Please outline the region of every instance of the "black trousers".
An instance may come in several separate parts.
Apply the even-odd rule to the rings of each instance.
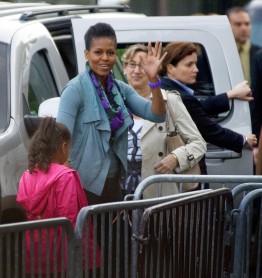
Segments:
[[[113,178],[107,178],[105,182],[104,188],[101,195],[100,196],[93,193],[84,189],[87,199],[89,205],[92,205],[105,203],[112,202],[123,201],[124,196],[123,196],[120,184],[120,179],[119,177],[115,177]]]
[[[93,193],[86,190],[85,191],[88,202],[89,205],[93,205],[106,203],[113,202],[123,201],[123,197],[124,198],[120,184],[120,179],[117,177],[113,178],[107,178],[104,187],[102,194],[99,196]],[[116,223],[112,223],[112,234],[113,238],[112,243],[112,277],[124,277],[124,260],[125,256],[124,251],[124,228],[121,224],[120,238],[121,236],[120,249],[120,254],[121,252],[120,259],[121,263],[120,264],[120,268],[119,272],[116,272],[115,258],[116,256],[116,233],[117,235],[116,228]],[[109,241],[109,226],[106,224],[105,227],[105,232],[104,237],[105,241],[103,244],[101,241],[101,218],[102,217],[98,216],[97,221],[97,242],[100,248],[102,243],[105,249],[104,260],[105,277],[109,277],[108,273],[109,263],[108,251]],[[108,223],[109,223],[109,215],[105,215],[105,223]],[[98,277],[100,271],[98,271]]]

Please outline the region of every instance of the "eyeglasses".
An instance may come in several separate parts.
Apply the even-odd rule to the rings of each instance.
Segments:
[[[142,70],[143,69],[141,64],[137,64],[133,62],[128,62],[127,65],[129,67],[132,69],[135,69],[138,65],[139,70]]]

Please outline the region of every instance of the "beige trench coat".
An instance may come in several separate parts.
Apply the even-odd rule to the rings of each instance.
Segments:
[[[174,152],[178,159],[179,165],[175,170],[176,174],[184,170],[188,169],[198,163],[205,153],[206,151],[206,143],[202,137],[183,103],[179,93],[175,91],[169,92],[161,91],[166,102],[167,98],[166,92],[173,95],[167,99],[172,102],[170,106],[173,110],[175,117],[173,120],[177,125],[181,136],[186,145],[175,150]],[[157,174],[154,170],[154,165],[157,163],[167,155],[167,149],[165,141],[166,137],[166,123],[157,124],[149,121],[145,121],[142,128],[141,135],[142,166],[141,174],[143,179],[151,175]],[[162,191],[162,196],[179,193],[178,192],[177,184],[173,183],[163,183],[161,191]],[[143,193],[143,198],[152,198],[158,196],[158,185],[154,184],[149,186]],[[194,159],[190,161],[188,159],[188,153],[193,155]]]

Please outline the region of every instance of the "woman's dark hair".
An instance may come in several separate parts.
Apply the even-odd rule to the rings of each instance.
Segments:
[[[167,65],[170,64],[176,66],[181,60],[187,56],[191,55],[193,53],[199,54],[200,48],[199,50],[198,46],[193,43],[189,42],[172,42],[168,44],[167,45],[164,51],[168,53],[167,54],[161,66],[159,74],[163,76],[166,75],[167,71]]]
[[[85,46],[87,50],[90,50],[91,44],[93,39],[101,38],[102,37],[106,37],[111,39],[116,42],[115,43],[117,46],[117,40],[116,36],[115,31],[112,27],[112,26],[106,23],[97,23],[97,24],[90,26],[90,27],[85,34],[84,38],[85,42]]]
[[[46,172],[48,171],[51,161],[52,156],[56,153],[63,142],[70,142],[71,138],[70,133],[68,129],[64,124],[56,122],[54,118],[50,117],[46,117],[41,121],[37,130],[34,134],[30,142],[29,150],[28,155],[28,169],[31,174],[36,166],[40,169]]]

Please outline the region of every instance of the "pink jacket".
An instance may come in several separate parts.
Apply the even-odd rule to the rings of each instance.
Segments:
[[[74,228],[76,223],[77,215],[81,208],[88,205],[85,194],[81,185],[80,178],[76,171],[65,166],[52,163],[47,173],[44,172],[36,168],[34,173],[30,174],[28,170],[24,172],[20,180],[17,197],[17,202],[26,210],[27,220],[35,220],[59,217],[66,217],[71,221]],[[55,231],[53,228],[49,230],[50,232],[49,247],[50,251],[49,258],[51,272],[53,270],[54,247],[52,239],[54,235]],[[42,272],[45,273],[46,263],[46,233],[42,233],[42,259]],[[34,262],[35,267],[34,272],[37,273],[38,253],[37,255],[38,243],[38,234],[36,231],[34,234]],[[57,253],[58,271],[61,269],[61,231],[57,230],[58,248]],[[27,272],[30,272],[30,234],[28,231],[27,236],[27,268],[26,266]],[[93,233],[91,228],[89,235],[89,252],[90,256],[89,263],[90,267],[92,264],[92,259]],[[100,253],[97,247],[97,260],[99,266],[100,264]],[[65,261],[65,268],[67,264]]]

